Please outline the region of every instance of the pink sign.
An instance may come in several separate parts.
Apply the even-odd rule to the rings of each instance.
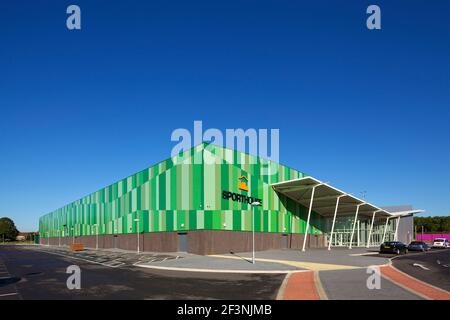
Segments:
[[[419,241],[432,241],[437,238],[445,238],[450,240],[450,235],[449,233],[445,233],[441,234],[442,233],[427,234],[423,234],[417,233],[416,236],[416,240]]]

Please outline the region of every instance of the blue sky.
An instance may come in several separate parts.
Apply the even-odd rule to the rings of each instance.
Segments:
[[[427,210],[427,215],[450,215],[450,209],[450,87],[450,42],[450,1],[313,1],[162,1],[9,1],[0,2],[0,216],[10,216],[22,231],[36,230],[39,216],[168,157],[174,144],[169,137],[175,128],[193,129],[193,120],[202,120],[204,128],[280,128],[280,162],[315,176],[355,195],[367,191],[366,199],[378,205],[409,204]],[[365,26],[367,5],[377,3],[382,10],[382,30],[370,31]],[[66,7],[78,3],[82,12],[82,31],[69,31],[66,27]]]

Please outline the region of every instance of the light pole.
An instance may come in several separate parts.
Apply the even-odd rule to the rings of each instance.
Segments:
[[[256,201],[255,201],[251,203],[252,209],[252,264],[255,264],[255,242],[254,235],[255,231],[254,224],[254,213],[255,207],[260,206],[261,204],[260,202]]]
[[[47,247],[48,246],[50,246],[50,235],[49,231],[47,231],[48,241]]]
[[[96,232],[96,250],[98,250],[98,241],[99,233],[98,226],[99,228],[98,224],[93,225],[95,226]]]
[[[72,232],[73,244],[75,243],[75,232],[74,227],[71,227]]]
[[[139,223],[140,219],[138,218],[134,219],[134,220],[137,224],[136,229],[137,227],[137,254],[141,253],[140,252],[140,246],[139,231]]]

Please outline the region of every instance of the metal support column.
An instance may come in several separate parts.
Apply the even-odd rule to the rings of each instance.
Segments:
[[[394,241],[398,241],[398,229],[400,221],[400,215],[397,219],[395,232],[394,237]]]
[[[372,233],[374,222],[375,216],[378,211],[374,211],[373,214],[371,224],[369,231],[369,233],[367,243],[367,248],[371,247],[370,246],[371,239]]]
[[[312,190],[312,191],[309,208],[307,219],[305,234],[302,248],[303,253],[305,251],[306,243],[308,235],[310,221],[310,217],[312,210],[313,201],[316,187],[320,186],[319,185],[315,185]]]
[[[328,246],[328,250],[331,250],[331,245],[332,243],[334,230],[337,213],[340,200],[341,196],[342,197],[346,195],[341,195],[337,197],[335,209],[332,225],[330,238]]]
[[[364,203],[360,204],[358,204],[357,207],[353,224],[353,226],[350,240],[349,249],[352,249],[352,244],[354,236],[355,229],[360,206],[366,204]]]
[[[384,231],[382,241],[381,243],[384,243],[385,242],[385,238],[387,230],[388,223],[389,221],[389,217],[387,217],[386,220]]]

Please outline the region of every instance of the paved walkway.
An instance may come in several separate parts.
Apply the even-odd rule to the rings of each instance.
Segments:
[[[286,279],[285,288],[283,288],[283,294],[277,298],[284,300],[319,300],[321,299],[316,281],[314,272],[310,271],[306,272],[300,273],[295,273],[288,275]]]
[[[422,298],[400,287],[388,280],[380,276],[380,287],[371,289],[366,285],[372,273],[368,273],[366,268],[360,268],[362,269],[350,270],[326,271],[318,272],[318,285],[322,286],[328,299],[333,300],[393,300],[417,300]]]
[[[388,264],[375,266],[371,266],[371,268],[359,268],[344,270],[317,270],[301,274],[290,274],[286,277],[278,295],[278,299],[295,300],[317,300],[322,299],[345,300],[390,300],[394,299],[399,300],[450,300],[450,292],[426,282],[420,280],[395,268],[389,260]],[[437,255],[440,254],[438,264],[442,264],[441,259],[443,260],[450,252],[430,252],[418,254],[412,254],[408,256],[402,256],[397,260],[404,260],[408,262],[412,265],[415,260],[419,259],[424,261],[435,260]],[[380,276],[379,287],[370,286],[371,278],[374,269],[378,270]],[[420,272],[428,272],[428,275],[424,275],[425,278],[435,277],[439,278],[441,273],[432,272],[428,267]],[[443,268],[448,265],[442,265]]]
[[[252,258],[252,253],[243,253],[203,256],[193,255],[185,255],[182,260],[172,261],[164,261],[158,264],[152,263],[141,263],[136,266],[157,269],[161,269],[187,271],[232,272],[254,272],[281,273],[306,271],[343,270],[357,269],[371,265],[380,265],[388,263],[389,259],[382,257],[377,257],[357,254],[367,254],[367,249],[358,248],[353,250],[312,250],[308,252],[301,252],[297,250],[276,250],[256,252],[255,264],[251,264]]]
[[[299,250],[272,250],[257,252],[255,254],[256,259],[265,259],[281,261],[292,261],[311,264],[314,268],[314,264],[321,265],[328,265],[335,266],[340,269],[338,266],[344,266],[344,268],[365,267],[372,265],[380,265],[389,263],[389,257],[380,256],[377,251],[371,250],[364,248],[345,249],[343,248],[333,248],[332,250],[322,249],[312,249],[302,252]],[[220,256],[235,257],[239,257],[247,259],[251,259],[251,252],[247,252],[245,253],[241,253],[220,255]],[[332,267],[325,269],[334,269]]]
[[[285,273],[306,270],[304,267],[298,265],[286,263],[276,260],[268,260],[264,261],[258,260],[253,265],[251,259],[236,257],[231,258],[218,256],[209,256],[187,255],[182,260],[174,261],[166,261],[155,263],[150,262],[137,264],[135,266],[153,269],[173,270],[195,272],[248,273]]]

